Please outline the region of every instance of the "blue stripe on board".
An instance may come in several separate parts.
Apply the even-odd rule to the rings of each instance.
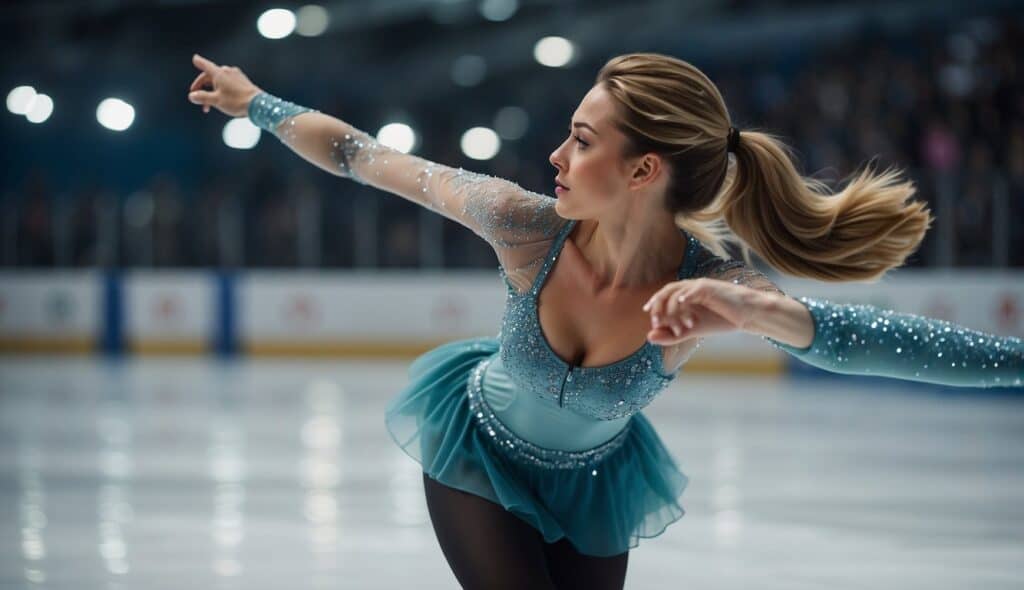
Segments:
[[[236,281],[233,273],[226,271],[221,271],[215,274],[216,285],[215,292],[215,307],[217,320],[215,324],[213,338],[213,349],[218,356],[229,357],[237,354],[235,287]]]

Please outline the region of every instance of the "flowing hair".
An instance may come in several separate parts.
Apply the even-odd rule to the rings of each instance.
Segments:
[[[718,89],[700,70],[683,60],[655,53],[632,53],[611,58],[601,69],[595,81],[611,94],[618,109],[617,126],[628,137],[624,158],[654,152],[666,157],[671,174],[665,203],[677,223],[722,256],[729,242],[753,251],[774,268],[790,275],[829,281],[874,280],[901,264],[916,250],[933,219],[924,203],[912,200],[916,187],[894,167],[877,173],[868,165],[835,194],[822,182],[802,175],[796,169],[790,148],[776,136],[760,131],[742,129],[732,165],[726,148],[731,119]]]

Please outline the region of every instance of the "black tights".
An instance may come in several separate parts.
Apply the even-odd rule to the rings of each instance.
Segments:
[[[467,590],[485,589],[489,590],[502,589],[561,590],[578,588],[592,590],[619,590],[623,589],[628,559],[628,551],[611,557],[597,557],[580,554],[565,537],[554,543],[546,543],[538,531],[501,506],[481,497],[446,486],[423,474],[427,505],[433,527],[447,561],[463,588]]]

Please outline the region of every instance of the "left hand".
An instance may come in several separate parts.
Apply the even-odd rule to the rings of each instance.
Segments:
[[[756,310],[756,302],[761,293],[748,287],[721,280],[702,278],[698,279],[676,281],[666,285],[653,295],[643,308],[651,314],[652,329],[648,336],[649,341],[663,345],[676,344],[684,340],[709,334],[745,329],[749,324]]]

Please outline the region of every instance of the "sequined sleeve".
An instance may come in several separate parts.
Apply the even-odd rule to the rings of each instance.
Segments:
[[[878,375],[948,385],[981,387],[1004,386],[1020,386],[1024,377],[1024,342],[1020,338],[996,336],[957,325],[946,321],[881,309],[870,305],[835,304],[828,301],[801,297],[799,301],[807,307],[814,321],[815,330],[812,342],[807,348],[800,349],[769,339],[773,344],[809,364],[837,373]]]
[[[368,134],[343,121],[284,100],[264,92],[253,99],[249,106],[249,116],[255,125],[272,133],[283,143],[308,161],[333,174],[398,195],[428,208],[471,229],[495,248],[504,268],[513,269],[533,262],[546,247],[564,221],[554,213],[555,198],[526,190],[511,181],[444,165],[385,146]],[[524,245],[529,252],[521,251]]]

